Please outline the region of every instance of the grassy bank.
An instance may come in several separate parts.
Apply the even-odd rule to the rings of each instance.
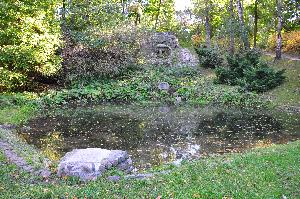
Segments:
[[[1,198],[94,198],[155,198],[159,196],[163,198],[280,198],[284,195],[288,198],[300,198],[300,169],[299,171],[300,161],[299,157],[300,151],[300,141],[285,145],[271,146],[270,148],[258,149],[252,151],[244,154],[235,154],[224,156],[207,158],[196,162],[185,164],[178,168],[174,168],[170,174],[163,175],[147,180],[122,180],[116,183],[109,182],[101,178],[94,182],[84,183],[80,183],[73,179],[65,179],[55,180],[49,183],[39,183],[33,184],[29,182],[30,176],[17,170],[15,166],[7,163],[1,152],[0,159],[1,163],[0,172],[0,194]]]
[[[4,94],[0,95],[0,124],[9,124],[18,125],[26,122],[30,119],[34,117],[35,117],[38,112],[39,107],[35,100],[38,98],[36,94],[30,93],[22,93],[14,94],[16,93],[11,93],[9,94]]]
[[[285,76],[287,77],[284,83],[276,88],[266,93],[266,95],[271,97],[272,102],[276,105],[283,105],[300,106],[300,75],[299,77],[300,71],[300,61],[285,59],[275,62],[273,62],[273,58],[269,57],[264,57],[269,61],[270,61],[272,67],[278,70],[285,69]]]

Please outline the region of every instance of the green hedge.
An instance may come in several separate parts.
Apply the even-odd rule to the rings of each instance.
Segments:
[[[243,88],[248,91],[264,92],[268,90],[272,89],[279,85],[283,82],[285,78],[283,74],[284,74],[284,70],[276,71],[272,68],[269,67],[267,63],[260,61],[260,53],[253,50],[251,50],[246,52],[240,53],[233,56],[228,56],[227,59],[228,67],[218,67],[216,70],[216,75],[217,77],[216,82],[218,83],[232,85],[237,85]]]

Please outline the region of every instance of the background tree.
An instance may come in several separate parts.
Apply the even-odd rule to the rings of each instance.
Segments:
[[[207,47],[211,48],[211,31],[210,16],[210,12],[212,5],[211,1],[209,0],[205,0],[205,21],[206,37],[206,43]]]
[[[194,3],[195,6],[194,11],[195,14],[197,19],[198,19],[197,23],[199,23],[198,26],[200,28],[199,24],[200,25],[202,25],[204,27],[205,31],[205,42],[207,47],[211,47],[211,38],[213,33],[212,22],[217,22],[215,21],[217,20],[214,21],[214,9],[216,9],[217,8],[212,0],[195,0]]]
[[[145,13],[148,17],[148,25],[147,23],[148,28],[154,27],[154,30],[163,31],[171,31],[175,24],[175,0],[149,0],[145,5]]]
[[[250,45],[247,31],[245,26],[244,17],[244,11],[243,6],[241,2],[241,0],[237,0],[237,8],[239,17],[240,27],[242,38],[244,44],[244,48],[246,49],[250,49]]]
[[[234,40],[235,42],[234,35],[235,37],[234,30],[234,13],[233,4],[233,0],[229,0],[229,10],[228,10],[230,14],[229,23],[229,29],[230,39],[229,43],[230,43],[229,47],[229,51],[231,55],[233,55],[235,50],[235,44]]]
[[[282,42],[282,36],[281,31],[282,33],[282,0],[277,0],[277,15],[278,19],[277,34],[277,42],[276,55],[275,59],[281,59]]]
[[[299,30],[300,28],[300,1],[298,0],[285,0],[283,1],[283,5],[282,12],[284,24],[283,22],[283,28],[288,31]]]
[[[258,0],[255,0],[254,13],[254,24],[253,39],[253,47],[256,48],[257,44],[257,40],[258,24]]]

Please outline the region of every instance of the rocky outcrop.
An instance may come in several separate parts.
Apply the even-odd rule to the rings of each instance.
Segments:
[[[181,66],[188,66],[197,67],[199,65],[199,61],[196,55],[192,53],[189,49],[185,48],[180,48],[177,55],[178,56],[178,60],[176,64],[176,66],[180,67]]]
[[[162,32],[158,33],[154,33],[147,36],[142,40],[141,45],[141,52],[142,56],[145,61],[146,65],[151,65],[162,66],[173,67],[190,66],[194,67],[198,65],[198,60],[196,56],[188,49],[180,47],[178,40],[175,35],[169,32]]]

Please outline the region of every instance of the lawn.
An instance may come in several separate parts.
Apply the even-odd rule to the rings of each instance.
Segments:
[[[50,182],[46,183],[32,177],[28,174],[18,171],[14,165],[8,164],[2,153],[0,153],[0,179],[0,197],[3,198],[161,198],[193,198],[281,198],[285,196],[288,198],[300,198],[300,142],[297,141],[286,145],[280,145],[257,149],[248,152],[244,154],[233,154],[216,157],[210,157],[190,163],[183,164],[181,167],[173,168],[169,174],[161,175],[151,179],[145,180],[122,180],[116,183],[106,181],[105,177],[89,183],[80,183],[74,179],[51,179]]]
[[[271,57],[266,57],[267,60],[270,61],[272,67],[279,70],[280,69],[285,69],[286,71],[285,75],[286,79],[285,83],[270,91],[266,93],[267,95],[271,97],[272,101],[277,105],[285,105],[296,106],[300,106],[300,61],[296,61],[285,59],[275,62],[273,62]]]

